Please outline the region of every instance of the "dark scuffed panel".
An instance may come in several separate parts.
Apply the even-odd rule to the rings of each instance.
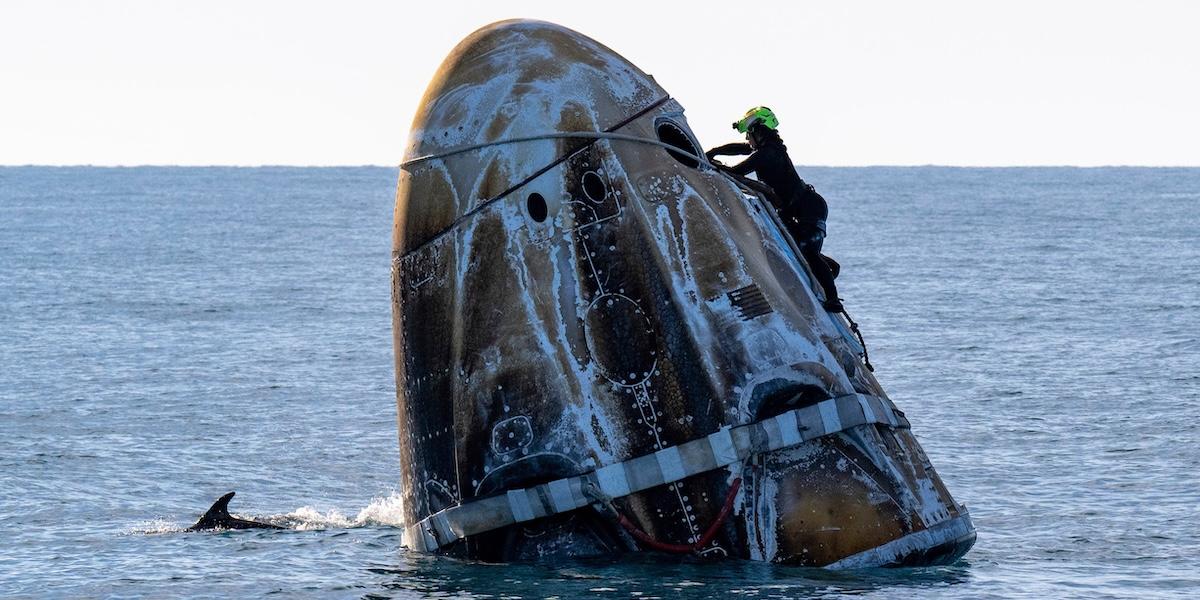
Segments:
[[[398,260],[394,289],[398,302],[397,365],[403,365],[403,375],[398,374],[397,399],[402,463],[420,465],[420,469],[410,469],[404,473],[405,511],[421,519],[460,500],[455,468],[451,360],[451,340],[444,334],[455,319],[455,286],[447,260],[452,239],[446,238]]]
[[[520,222],[513,206],[499,206],[479,214],[469,226],[471,244],[463,250],[470,258],[464,261],[462,319],[457,360],[461,367],[455,418],[459,431],[459,467],[468,498],[492,495],[509,488],[582,472],[579,462],[591,456],[589,449],[556,444],[554,435],[564,410],[564,403],[576,395],[563,372],[573,370],[571,354],[564,349],[549,352],[540,341],[555,322],[540,319],[538,306],[554,307],[553,299],[534,299],[533,294],[551,273],[539,272],[553,265],[539,258],[546,251],[525,246],[527,232],[507,224]]]
[[[657,247],[627,203],[637,200],[626,179],[611,177],[605,166],[606,146],[598,145],[569,159],[565,179],[571,192],[575,226],[570,232],[577,258],[577,276],[583,297],[589,300],[585,321],[590,352],[604,380],[595,388],[612,397],[611,405],[621,408],[626,446],[637,450],[619,458],[623,459],[707,435],[722,426],[723,403],[712,386],[683,313],[692,299],[673,286]],[[705,517],[714,516],[724,498],[712,499],[713,489],[705,483],[706,477],[641,492],[624,503],[644,528],[665,539],[686,543],[700,537]]]
[[[397,230],[394,235],[402,256],[430,241],[450,228],[463,208],[459,206],[458,196],[444,164],[440,161],[432,161],[407,170],[402,170],[399,179],[397,197],[405,201],[397,203]]]

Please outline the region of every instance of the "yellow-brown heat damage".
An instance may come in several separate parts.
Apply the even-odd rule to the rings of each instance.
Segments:
[[[603,45],[566,28],[535,21],[504,21],[476,31],[451,51],[427,90],[413,124],[397,188],[392,261],[392,291],[401,471],[406,523],[410,528],[442,510],[552,480],[578,475],[788,411],[854,393],[886,398],[838,317],[826,313],[806,271],[766,203],[708,165],[664,150],[661,141],[702,156],[680,106],[649,76]],[[927,564],[955,559],[968,549],[975,533],[907,429],[868,423],[612,501],[616,510],[653,538],[672,544],[693,544],[717,517],[733,479],[742,479],[733,514],[699,553],[807,565]],[[644,547],[601,512],[586,508],[467,537],[444,551],[489,560],[606,553]],[[940,533],[964,524],[970,535]],[[562,133],[591,133],[601,137],[552,137]],[[646,143],[601,134],[638,137]]]

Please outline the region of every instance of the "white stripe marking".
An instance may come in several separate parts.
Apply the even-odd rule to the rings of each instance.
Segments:
[[[672,483],[681,480],[686,477],[686,473],[684,469],[678,447],[672,446],[661,450],[655,453],[656,459],[663,476],[664,483]]]
[[[881,411],[884,415],[885,420],[893,427],[899,427],[899,422],[896,417],[894,409],[889,401],[879,398],[875,398],[875,401],[879,404]]]
[[[548,487],[556,512],[566,512],[572,510],[576,507],[571,493],[570,484],[566,478],[549,482]]]
[[[606,495],[613,498],[626,496],[631,493],[628,479],[624,469],[624,463],[615,463],[617,464],[608,465],[595,471],[601,491]]]
[[[711,434],[707,437],[718,467],[726,466],[737,462],[738,456],[729,428],[725,427]]]
[[[458,538],[453,531],[445,513],[439,513],[433,516],[433,524],[439,537],[445,540],[454,540]]]
[[[867,423],[877,423],[879,422],[872,408],[871,408],[869,400],[864,396],[860,394],[857,397],[859,405],[862,410],[865,419]]]
[[[527,495],[524,489],[519,490],[509,490],[506,494],[510,509],[516,522],[522,522],[534,519],[534,515]]]
[[[843,429],[837,410],[837,405],[836,400],[827,400],[819,403],[818,405],[821,416],[823,426],[827,434],[838,432]]]
[[[413,536],[414,541],[422,545],[419,551],[432,551],[436,550],[440,547],[436,539],[431,532],[433,526],[424,522],[420,522],[416,528],[418,535]]]
[[[800,444],[803,440],[800,434],[796,411],[788,411],[775,417],[779,424],[784,445],[784,447],[792,446]]]
[[[783,447],[782,439],[779,422],[775,417],[760,422],[760,426],[767,436],[767,445],[769,450],[777,450]]]

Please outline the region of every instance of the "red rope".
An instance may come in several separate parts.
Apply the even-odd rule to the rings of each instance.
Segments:
[[[622,514],[617,513],[618,520],[622,527],[643,544],[657,550],[670,553],[684,554],[698,552],[714,538],[732,511],[734,501],[742,481],[740,477],[733,481],[721,510],[714,521],[700,538],[693,544],[676,544],[658,541],[640,529]]]

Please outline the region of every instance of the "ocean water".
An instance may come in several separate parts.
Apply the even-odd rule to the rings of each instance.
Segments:
[[[969,505],[980,539],[958,564],[938,568],[829,572],[734,561],[720,564],[649,557],[527,565],[489,565],[416,555],[401,546],[388,277],[395,168],[0,168],[0,169],[0,597],[174,597],[621,598],[794,597],[1053,598],[1197,597],[1200,588],[1200,169],[800,168],[832,206],[827,252],[843,263],[840,291],[867,338],[878,378],[902,410],[956,499]],[[219,495],[232,489],[234,513],[289,525],[282,531],[183,532]]]

